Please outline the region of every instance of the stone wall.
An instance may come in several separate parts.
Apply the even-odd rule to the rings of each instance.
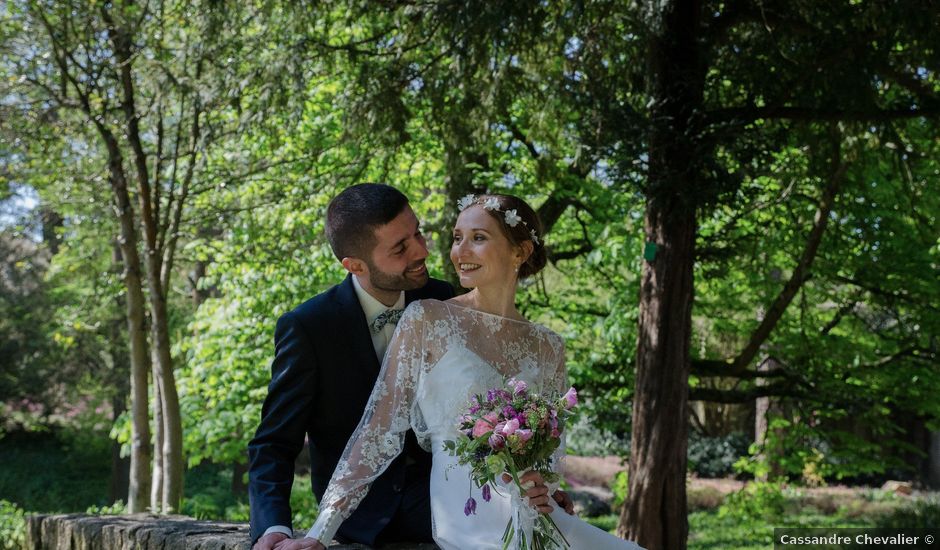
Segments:
[[[145,514],[114,516],[96,516],[81,514],[62,515],[35,515],[27,518],[27,550],[250,550],[248,524],[196,520],[185,516],[161,516]],[[414,545],[395,545],[383,547],[398,550],[436,550],[437,546],[430,544]],[[367,547],[359,545],[332,545],[337,549],[362,549]]]

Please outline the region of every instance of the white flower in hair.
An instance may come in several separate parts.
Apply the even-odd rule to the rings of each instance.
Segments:
[[[486,210],[500,210],[500,206],[498,198],[494,197],[490,197],[486,199],[483,205]]]
[[[504,215],[504,219],[506,224],[511,227],[515,227],[521,220],[517,213],[516,209],[505,211]]]
[[[535,245],[539,245],[540,241],[534,229],[531,229],[530,232],[531,239]]]
[[[476,198],[474,194],[469,194],[458,200],[458,210],[462,211],[473,204],[475,202]]]

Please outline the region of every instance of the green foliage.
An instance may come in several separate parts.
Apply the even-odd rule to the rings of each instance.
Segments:
[[[292,520],[294,526],[299,529],[310,528],[307,526],[312,526],[318,514],[318,504],[313,493],[309,476],[299,476],[295,478],[291,493],[290,502],[293,515]]]
[[[764,521],[772,521],[783,514],[786,500],[781,484],[768,482],[753,482],[747,484],[744,488],[728,496],[718,511],[719,517],[732,517],[743,522]]]
[[[123,515],[127,510],[123,500],[119,500],[110,505],[103,506],[93,505],[84,510],[86,514],[100,515]]]
[[[25,535],[26,531],[25,516],[25,511],[16,504],[0,498],[0,550],[19,550],[25,546]]]
[[[750,446],[748,457],[743,457],[735,463],[735,468],[759,478],[775,475],[797,480],[811,486],[823,485],[827,479],[841,479],[865,473],[883,473],[892,468],[902,469],[909,468],[895,455],[883,454],[879,449],[892,449],[896,444],[909,451],[910,447],[891,439],[880,443],[863,439],[857,435],[836,429],[820,430],[809,424],[777,417],[770,417],[766,439],[762,446],[755,443]]]
[[[613,499],[611,505],[613,509],[618,509],[622,507],[628,496],[629,484],[629,477],[628,472],[625,470],[617,473],[610,482],[610,488],[613,495]]]
[[[103,433],[85,432],[67,437],[57,434],[8,434],[0,448],[0,492],[4,497],[31,512],[48,513],[59,513],[85,510],[90,506],[106,506],[110,503],[107,495],[110,476],[110,443]]]

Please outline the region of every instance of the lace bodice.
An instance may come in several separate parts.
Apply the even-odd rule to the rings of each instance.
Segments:
[[[389,346],[381,371],[360,423],[350,440],[320,504],[319,516],[309,535],[323,541],[330,541],[342,521],[351,514],[367,493],[369,486],[402,450],[407,429],[413,429],[421,446],[429,452],[440,452],[441,441],[456,437],[457,417],[465,412],[470,396],[501,385],[509,376],[521,379],[537,390],[565,391],[566,383],[563,340],[554,332],[538,324],[515,320],[436,300],[422,300],[411,304],[401,319]]]

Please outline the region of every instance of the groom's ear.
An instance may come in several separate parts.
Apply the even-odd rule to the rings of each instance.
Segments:
[[[364,276],[369,271],[364,261],[360,259],[352,257],[344,257],[341,261],[342,266],[349,272],[358,276]]]

